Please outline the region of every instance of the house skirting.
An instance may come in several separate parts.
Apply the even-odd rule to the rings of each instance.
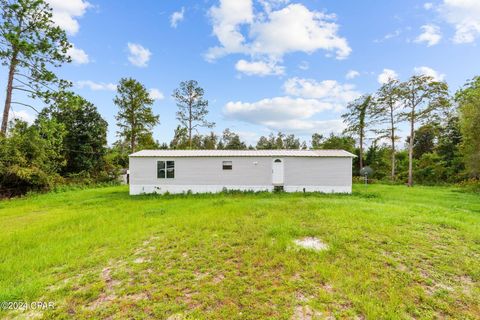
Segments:
[[[257,192],[262,191],[274,191],[274,185],[257,186],[239,185],[159,185],[130,185],[130,195],[150,194],[154,193],[161,194],[167,193],[174,194],[185,193],[189,192],[196,193],[217,193],[226,190],[251,191]],[[333,193],[352,193],[352,186],[284,186],[284,192],[310,192]]]

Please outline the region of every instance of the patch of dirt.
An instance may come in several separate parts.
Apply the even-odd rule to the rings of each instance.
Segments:
[[[293,282],[294,281],[297,281],[302,279],[302,277],[299,273],[295,273],[292,277]]]
[[[120,281],[116,280],[113,280],[111,274],[111,268],[107,267],[102,270],[102,278],[104,281],[106,285],[107,290],[113,290],[114,287],[120,284]]]
[[[24,313],[26,311],[18,310],[18,311],[22,312],[11,319],[18,319],[18,320],[22,319],[27,319],[31,320],[44,318],[43,317],[43,313],[37,310],[32,310],[28,312]]]
[[[297,292],[295,295],[296,300],[300,302],[308,302],[313,297],[308,297],[304,294],[301,292]]]
[[[221,273],[217,274],[213,279],[213,283],[215,284],[218,284],[219,283],[225,279],[225,276],[222,274]]]
[[[150,262],[152,260],[142,257],[138,257],[140,258],[136,258],[136,259],[132,261],[137,264],[138,264]]]
[[[136,293],[138,294],[133,294],[127,295],[123,297],[123,300],[126,300],[132,302],[137,302],[143,300],[148,300],[149,298],[147,294],[145,293]]]
[[[95,300],[86,307],[89,310],[95,310],[104,304],[112,301],[118,298],[114,292],[114,287],[118,285],[120,282],[112,279],[111,272],[111,267],[105,267],[101,273],[101,277],[105,284],[105,291],[100,294],[96,300]]]
[[[199,281],[197,280],[201,280],[208,276],[208,273],[204,273],[197,271],[194,272],[195,280]]]
[[[329,293],[333,293],[334,289],[333,286],[327,283],[328,284],[324,284],[321,286],[323,290],[324,290]]]
[[[116,299],[116,295],[114,293],[108,294],[102,292],[96,300],[95,300],[86,307],[89,310],[95,310],[102,306],[104,304],[108,302],[110,302]]]
[[[295,307],[294,312],[291,319],[294,320],[310,320],[320,318],[323,314],[313,309],[310,306],[306,305],[304,306],[299,306]],[[329,319],[328,316],[327,318],[323,318],[325,319]]]
[[[450,286],[442,283],[433,283],[435,284],[431,285],[424,286],[425,291],[431,296],[436,294],[438,292],[443,290],[444,291],[452,292],[454,291],[453,287]]]
[[[328,250],[328,245],[324,243],[319,239],[315,237],[304,237],[306,238],[298,239],[294,240],[294,243],[298,246],[303,248],[318,251]]]
[[[467,295],[471,294],[471,292],[475,284],[474,280],[469,276],[467,275],[462,275],[457,278],[457,282],[461,285],[462,291],[463,293]]]

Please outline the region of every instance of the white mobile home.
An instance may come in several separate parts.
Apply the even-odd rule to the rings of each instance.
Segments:
[[[264,191],[271,191],[277,188],[290,192],[301,192],[350,193],[352,186],[352,158],[356,156],[343,150],[143,150],[130,155],[129,160],[130,184],[130,194],[135,195],[147,193],[179,193],[191,191],[195,193],[210,192],[219,192],[223,190]]]

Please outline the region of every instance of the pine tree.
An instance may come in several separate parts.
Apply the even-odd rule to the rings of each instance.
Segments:
[[[159,116],[154,114],[151,107],[154,102],[146,88],[142,84],[136,80],[131,78],[122,78],[117,87],[117,94],[113,102],[120,108],[116,116],[117,125],[120,129],[118,135],[128,141],[130,146],[131,152],[135,152],[139,139],[143,136],[152,132],[153,127],[159,123]]]
[[[191,80],[187,81],[181,82],[179,88],[175,89],[172,95],[176,101],[178,109],[177,116],[177,120],[188,130],[188,135],[189,147],[192,148],[192,132],[198,128],[203,127],[211,128],[214,127],[215,123],[206,121],[206,117],[208,114],[208,101],[204,97],[204,91],[195,80]]]
[[[5,102],[1,127],[1,134],[5,135],[7,130],[9,115],[12,104],[27,106],[35,109],[34,107],[23,102],[12,100],[13,91],[22,91],[31,99],[40,98],[48,103],[54,93],[69,86],[70,82],[59,79],[49,67],[58,67],[71,60],[67,53],[70,46],[65,31],[55,25],[52,19],[52,10],[44,0],[0,0],[0,5],[2,12],[0,18],[0,59],[3,65],[7,65],[8,71]]]

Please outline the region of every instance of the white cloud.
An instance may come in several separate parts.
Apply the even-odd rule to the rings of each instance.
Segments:
[[[72,46],[67,52],[67,53],[71,58],[73,63],[80,64],[87,64],[90,62],[88,54],[83,50],[75,47],[73,44]]]
[[[93,81],[87,80],[85,81],[78,81],[76,82],[76,86],[81,89],[85,88],[89,88],[90,90],[97,91],[116,91],[117,89],[117,85],[112,83],[101,83],[103,82],[98,83]]]
[[[308,53],[312,53],[319,49],[335,52],[337,59],[344,59],[350,54],[351,50],[345,38],[339,37],[337,34],[339,26],[334,22],[335,15],[328,15],[322,12],[310,11],[301,4],[291,4],[281,10],[269,12],[268,20],[253,24],[250,31],[254,38],[251,48],[253,53],[264,54],[280,58],[286,53],[300,51]]]
[[[443,3],[439,7],[440,14],[448,23],[454,26],[456,31],[453,40],[456,43],[472,43],[480,34],[480,1],[476,0],[443,0]]]
[[[210,8],[209,12],[213,25],[213,33],[217,38],[221,45],[221,47],[210,48],[206,55],[207,60],[214,60],[224,55],[231,53],[239,53],[247,51],[244,44],[245,39],[240,30],[241,25],[249,24],[253,22],[254,17],[252,4],[252,0],[246,0],[242,1],[234,0],[221,0],[219,6],[214,6]]]
[[[356,91],[355,86],[348,84],[341,84],[333,80],[326,80],[319,82],[312,79],[290,78],[284,84],[284,89],[287,94],[304,98],[309,98],[318,99],[323,103],[327,103],[330,109],[340,110],[344,108],[347,103],[359,97],[360,93]]]
[[[279,66],[274,63],[275,62],[255,61],[249,62],[245,60],[241,59],[236,63],[235,67],[237,71],[244,73],[247,75],[256,75],[260,76],[275,75],[283,75],[285,70],[284,66]]]
[[[172,14],[170,18],[170,24],[172,28],[177,28],[178,23],[184,20],[184,17],[185,9],[183,6],[180,11],[177,11]]]
[[[301,134],[307,134],[320,133],[325,135],[329,133],[341,133],[345,129],[345,125],[341,119],[335,119],[331,120],[297,120],[275,121],[269,122],[265,125],[271,130],[282,131],[295,132]]]
[[[376,43],[381,43],[391,39],[399,37],[402,33],[403,32],[402,29],[396,29],[395,31],[388,33],[384,36],[382,37],[384,38],[376,39],[373,41]]]
[[[431,77],[436,81],[442,81],[445,79],[445,75],[440,73],[437,71],[429,67],[423,66],[419,67],[415,67],[414,69],[414,73],[417,75],[423,75]]]
[[[35,120],[35,116],[24,110],[14,111],[13,108],[9,114],[9,121],[16,119],[24,121],[30,124],[32,124]]]
[[[433,7],[433,3],[429,2],[425,2],[423,6],[425,10],[431,10]]]
[[[353,79],[361,75],[360,74],[358,71],[354,70],[349,70],[351,71],[348,71],[345,77],[347,78],[345,79]]]
[[[128,60],[134,65],[138,67],[145,67],[147,66],[149,61],[152,54],[150,50],[146,48],[145,48],[141,45],[140,44],[128,43],[128,47],[129,53]]]
[[[149,91],[150,97],[154,100],[162,100],[164,99],[164,95],[160,90],[155,88],[151,88]]]
[[[327,112],[337,112],[343,109],[346,104],[360,95],[352,85],[343,85],[331,80],[327,80],[319,82],[309,79],[292,78],[286,81],[284,85],[286,96],[263,99],[255,102],[228,102],[224,108],[224,113],[227,118],[238,120],[257,125],[261,125],[271,130],[277,130],[291,132],[295,132],[301,134],[310,134],[314,132],[340,132],[343,128],[343,124],[340,119],[328,120],[319,120],[314,118],[318,115]]]
[[[339,127],[343,127],[342,120],[317,120],[310,118],[321,111],[331,110],[331,105],[322,102],[316,99],[308,99],[285,97],[276,97],[269,99],[263,99],[253,103],[241,102],[228,102],[224,108],[224,114],[228,118],[266,127],[270,130],[303,133],[324,132],[336,131]]]
[[[435,45],[439,43],[442,37],[442,35],[439,27],[435,25],[431,24],[429,24],[421,26],[422,32],[414,41],[414,42],[419,43],[426,43],[428,47],[434,46]]]
[[[387,83],[391,80],[395,80],[398,79],[398,75],[394,70],[390,69],[383,69],[383,73],[379,74],[377,79],[378,83],[382,84],[382,85]]]
[[[235,132],[239,135],[241,140],[246,142],[246,143],[254,146],[257,142],[260,136],[261,135],[257,132],[249,131],[236,131],[235,129]]]
[[[47,0],[46,2],[49,4],[53,11],[52,20],[69,34],[74,36],[79,30],[79,24],[77,19],[83,16],[88,8],[92,5],[86,1],[82,0]]]
[[[208,60],[212,61],[228,54],[238,53],[247,55],[263,61],[267,60],[277,62],[282,60],[284,55],[291,52],[299,52],[312,53],[321,49],[335,54],[337,59],[344,59],[350,54],[351,50],[346,39],[338,35],[338,24],[334,22],[335,16],[316,11],[311,11],[301,4],[290,4],[284,6],[288,1],[279,0],[275,1],[262,1],[264,11],[258,10],[254,13],[252,0],[220,0],[219,6],[212,6],[209,12],[213,26],[213,33],[217,38],[220,45],[209,49],[204,57]],[[276,8],[283,5],[281,9]]]
[[[309,99],[285,97],[274,97],[260,100],[252,103],[244,102],[228,102],[225,107],[224,112],[229,117],[248,122],[260,124],[266,124],[271,122],[284,121],[295,119],[307,119],[320,112],[323,111],[332,109],[332,104],[324,103],[316,99]]]

